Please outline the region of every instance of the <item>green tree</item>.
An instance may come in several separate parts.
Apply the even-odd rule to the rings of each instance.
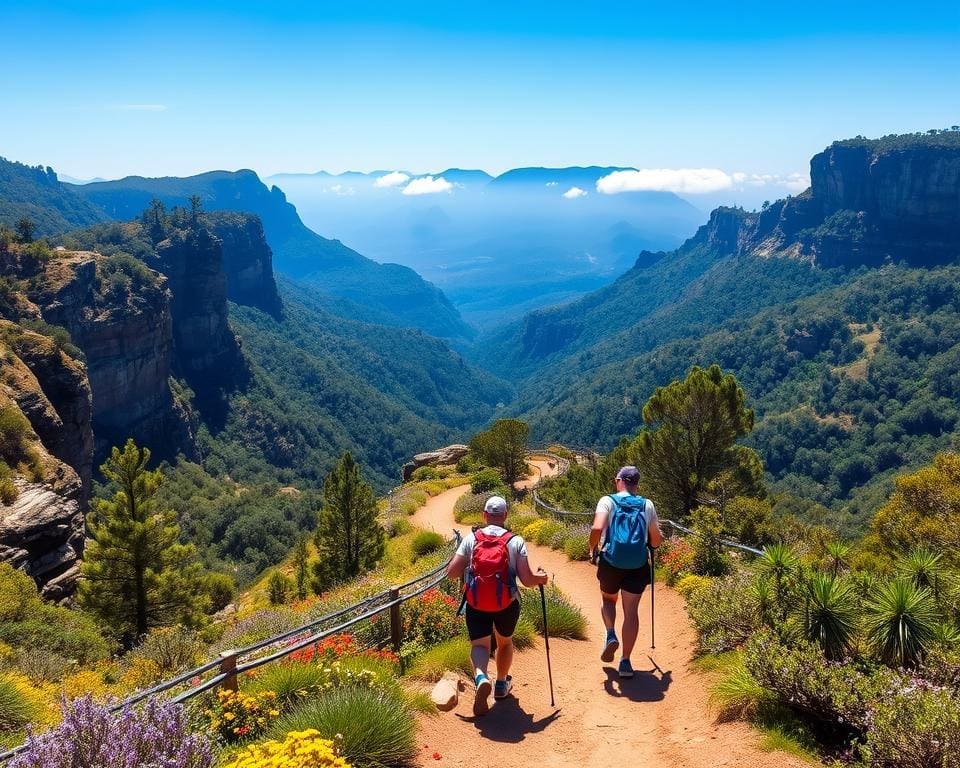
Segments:
[[[87,546],[79,595],[82,605],[96,615],[129,645],[144,636],[151,627],[182,623],[189,626],[199,623],[206,600],[205,582],[193,546],[179,543],[180,530],[172,511],[157,508],[154,497],[162,481],[161,471],[147,469],[150,453],[147,448],[140,449],[131,438],[121,450],[115,446],[101,470],[114,489],[112,498],[97,498],[87,522],[92,540]]]
[[[470,448],[485,464],[499,469],[505,482],[511,485],[526,474],[526,456],[529,427],[525,422],[514,419],[499,419],[488,430],[478,434],[470,441]]]
[[[725,472],[729,473],[728,485],[737,477],[754,477],[760,461],[752,450],[736,444],[736,440],[750,432],[754,422],[754,412],[745,406],[744,392],[732,374],[724,374],[718,365],[705,369],[694,366],[685,379],[657,389],[643,408],[642,415],[647,428],[638,435],[632,449],[644,474],[643,487],[667,515],[676,515],[683,519],[700,503],[712,503],[706,492],[709,484]],[[727,491],[728,496],[751,495],[739,487]]]
[[[25,244],[33,242],[35,231],[35,225],[32,220],[26,217],[21,217],[17,222],[16,226],[17,238],[19,242]]]
[[[298,600],[303,600],[307,597],[308,589],[308,566],[309,560],[308,547],[306,538],[301,537],[298,541],[295,547],[293,560],[296,590],[296,595]]]
[[[324,505],[320,513],[316,539],[321,556],[333,580],[339,581],[353,577],[374,567],[384,553],[386,534],[379,522],[376,500],[372,488],[363,481],[359,467],[347,451],[326,479],[324,485]]]

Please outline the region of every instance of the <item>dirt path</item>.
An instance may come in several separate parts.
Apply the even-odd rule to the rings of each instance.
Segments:
[[[616,768],[627,765],[679,768],[709,768],[743,766],[754,768],[799,768],[810,764],[784,753],[765,753],[758,748],[759,735],[741,723],[717,725],[708,706],[705,678],[689,668],[695,638],[680,597],[669,588],[656,588],[656,650],[650,650],[650,601],[648,589],[641,602],[641,635],[632,658],[638,673],[632,680],[619,681],[614,664],[604,665],[599,659],[603,636],[595,571],[589,564],[569,562],[562,553],[528,544],[532,567],[543,566],[572,600],[581,606],[589,621],[588,641],[550,640],[556,707],[551,709],[542,639],[535,648],[516,655],[513,668],[514,697],[495,703],[486,717],[472,717],[472,690],[465,691],[456,710],[420,720],[420,765],[462,766],[568,766],[575,763],[586,768]],[[453,504],[469,487],[459,486],[429,500],[411,519],[415,525],[447,534],[454,528],[469,530],[453,522]],[[538,599],[532,590],[524,598]],[[539,468],[549,474],[545,461]]]

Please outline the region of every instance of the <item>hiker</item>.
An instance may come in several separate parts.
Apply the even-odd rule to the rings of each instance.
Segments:
[[[485,503],[482,526],[464,538],[448,566],[447,575],[454,580],[465,576],[464,597],[465,617],[470,642],[476,690],[473,711],[476,716],[488,712],[491,684],[487,671],[491,649],[491,636],[496,633],[496,658],[497,676],[494,688],[494,699],[502,699],[508,696],[512,687],[512,679],[509,673],[514,651],[512,637],[520,615],[520,605],[517,579],[529,588],[548,583],[548,576],[541,570],[535,573],[529,565],[526,545],[522,537],[506,529],[507,501],[499,496],[491,496]]]
[[[634,673],[630,658],[639,630],[639,606],[641,595],[650,581],[649,548],[657,548],[663,539],[653,502],[636,494],[640,476],[636,466],[623,466],[615,477],[616,493],[602,497],[597,505],[589,539],[590,551],[598,561],[597,577],[600,583],[602,620],[606,628],[606,636],[601,661],[613,662],[617,650],[620,646],[615,629],[618,595],[623,596],[623,650],[618,672],[620,678],[632,678]],[[605,543],[598,553],[601,540]]]

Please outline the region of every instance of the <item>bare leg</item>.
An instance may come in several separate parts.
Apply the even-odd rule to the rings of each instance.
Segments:
[[[505,637],[496,632],[496,659],[497,675],[496,679],[499,681],[505,680],[509,673],[512,664],[514,652],[514,647],[512,637]]]
[[[639,630],[639,613],[640,595],[622,591],[624,619],[622,633],[622,657],[629,660],[637,639]]]
[[[615,630],[616,610],[618,596],[616,593],[613,594],[601,593],[602,599],[601,611],[603,622],[607,630]]]
[[[472,641],[471,652],[471,657],[474,668],[474,678],[481,674],[486,676],[490,657],[490,652],[491,638],[489,636]],[[498,649],[498,658],[499,656],[499,647]]]

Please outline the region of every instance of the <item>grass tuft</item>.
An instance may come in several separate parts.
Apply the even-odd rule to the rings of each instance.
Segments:
[[[438,644],[426,650],[416,657],[409,672],[410,677],[434,682],[442,678],[444,673],[450,671],[458,671],[472,678],[473,667],[470,658],[470,641],[464,638],[454,638]]]
[[[574,639],[586,639],[586,620],[580,608],[571,602],[557,586],[550,584],[545,589],[547,616],[550,637]],[[539,595],[532,590],[522,602],[522,616],[532,623],[538,634],[543,634],[543,624],[542,609]]]

